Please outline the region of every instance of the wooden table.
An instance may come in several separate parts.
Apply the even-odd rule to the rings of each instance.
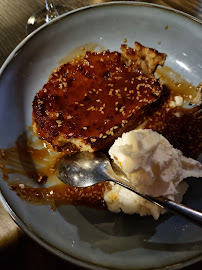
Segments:
[[[47,269],[51,270],[56,268],[61,269],[65,268],[68,269],[82,269],[62,260],[51,254],[41,247],[22,232],[21,230],[14,222],[4,209],[0,202],[0,270],[9,269],[34,270]],[[0,0],[0,67],[11,52],[20,42],[26,36],[25,29],[26,21],[32,13],[44,7],[44,0]],[[194,16],[202,20],[202,0],[158,0],[154,1],[146,1],[178,9]],[[57,1],[55,0],[55,3],[67,5],[72,8],[76,8],[96,3],[107,2],[103,0],[63,0]],[[202,262],[199,262],[191,266],[184,268],[184,270],[197,270],[202,269]]]

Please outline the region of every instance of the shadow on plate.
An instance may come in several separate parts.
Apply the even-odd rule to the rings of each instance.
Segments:
[[[99,248],[106,252],[111,253],[123,250],[129,250],[139,248],[143,248],[151,250],[168,251],[175,251],[179,252],[184,251],[202,251],[202,229],[182,218],[169,213],[163,214],[158,220],[154,220],[151,216],[141,217],[138,215],[129,215],[122,213],[115,214],[105,210],[100,210],[92,209],[80,206],[75,207],[71,206],[61,206],[57,208],[61,215],[67,222],[76,226],[81,241],[88,242],[94,248]],[[200,193],[202,186],[202,182],[197,179],[187,179],[190,186],[189,190],[185,196],[183,203],[199,210],[202,210],[202,199]]]

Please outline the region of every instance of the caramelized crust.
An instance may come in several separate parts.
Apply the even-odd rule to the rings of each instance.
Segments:
[[[56,151],[94,151],[103,149],[113,143],[114,140],[124,132],[133,129],[138,126],[149,105],[155,102],[161,95],[162,87],[157,80],[152,74],[146,75],[152,68],[147,69],[145,73],[139,68],[142,67],[137,60],[134,62],[132,57],[130,64],[125,60],[130,58],[129,54],[132,49],[121,46],[124,53],[105,51],[101,53],[91,52],[87,52],[84,58],[77,63],[73,62],[69,62],[59,67],[51,76],[49,80],[44,86],[36,95],[33,102],[33,126],[35,131],[39,137],[51,145]]]
[[[155,71],[158,65],[163,65],[166,58],[166,54],[164,53],[160,53],[154,49],[142,46],[139,42],[135,42],[135,48],[134,50],[126,45],[126,44],[121,45],[122,54],[124,58],[125,58],[128,65],[132,65],[134,68],[138,68],[147,74],[153,74]]]

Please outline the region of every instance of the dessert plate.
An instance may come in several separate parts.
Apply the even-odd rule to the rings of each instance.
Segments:
[[[202,71],[201,61],[202,49],[202,23],[195,18],[175,10],[156,5],[136,2],[115,2],[81,8],[64,15],[41,27],[25,39],[11,54],[1,68],[0,87],[0,148],[6,148],[13,145],[17,137],[25,131],[27,126],[31,126],[32,101],[34,96],[47,80],[52,70],[58,66],[61,59],[77,47],[90,43],[97,44],[106,49],[117,50],[126,38],[128,46],[133,46],[135,40],[146,46],[154,48],[169,55],[165,63],[195,85],[200,84]],[[168,214],[161,216],[157,222],[151,217],[141,217],[134,215],[115,214],[105,211],[73,206],[60,206],[53,212],[48,205],[34,205],[19,198],[15,192],[10,190],[8,184],[0,178],[1,200],[5,207],[16,222],[25,232],[45,248],[64,259],[88,268],[96,269],[178,269],[202,259],[202,229],[179,217]],[[190,180],[190,188],[184,199],[184,204],[202,211],[202,199],[201,194],[202,184],[200,180]]]

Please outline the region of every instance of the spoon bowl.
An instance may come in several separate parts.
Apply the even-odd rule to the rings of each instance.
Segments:
[[[109,170],[110,166],[110,162],[103,153],[99,152],[95,153],[85,152],[80,152],[69,156],[67,156],[61,159],[57,166],[58,174],[58,178],[63,182],[69,185],[76,187],[86,187],[94,185],[100,182],[109,180],[109,178],[106,174],[105,171]]]

